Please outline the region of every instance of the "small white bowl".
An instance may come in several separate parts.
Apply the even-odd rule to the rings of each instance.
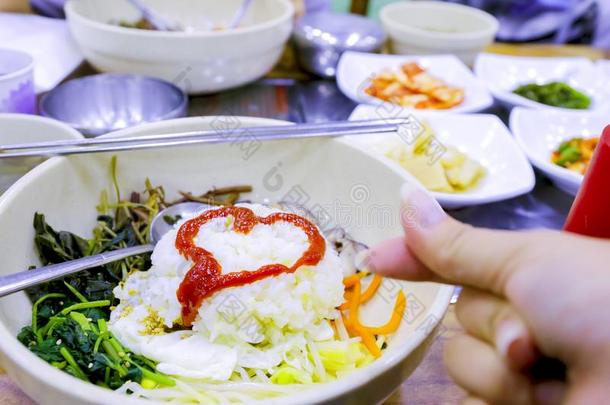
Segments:
[[[164,185],[168,198],[178,196],[178,190],[202,190],[219,185],[250,184],[255,188],[250,197],[255,201],[278,200],[298,197],[301,204],[319,211],[323,209],[343,225],[354,238],[370,245],[401,234],[399,189],[402,184],[414,180],[407,173],[337,139],[289,139],[266,142],[250,153],[254,140],[249,138],[220,144],[123,152],[118,155],[118,174],[121,193],[141,189],[147,177],[155,184]],[[112,182],[108,169],[113,153],[104,153],[52,158],[35,168],[11,187],[0,199],[0,275],[20,271],[40,262],[32,243],[34,232],[31,222],[35,212],[45,213],[52,226],[88,236],[96,222],[100,191],[112,189]],[[312,385],[285,396],[253,402],[257,404],[289,405],[378,403],[389,396],[416,368],[435,337],[452,295],[453,287],[434,283],[412,283],[385,279],[376,296],[362,307],[362,321],[367,324],[380,324],[380,313],[387,317],[392,311],[395,296],[402,288],[407,298],[407,308],[399,329],[388,340],[388,347],[380,357],[370,364],[336,381]],[[0,365],[31,398],[41,404],[83,405],[102,404],[148,405],[160,403],[123,395],[77,379],[39,359],[15,338],[20,329],[31,321],[31,304],[23,291],[0,299]],[[280,121],[249,117],[193,117],[141,125],[109,135],[117,137],[210,129],[228,125],[251,126],[288,124]]]
[[[252,3],[240,28],[218,31],[207,30],[183,32],[154,31],[120,27],[110,22],[135,21],[141,18],[139,14],[126,0],[69,0],[65,8],[67,19],[73,35],[88,61],[96,68],[104,72],[133,73],[162,78],[177,85],[191,94],[209,93],[236,87],[258,79],[268,72],[278,60],[291,33],[294,8],[290,0],[258,0]],[[210,21],[227,23],[241,4],[241,0],[183,0],[179,1],[149,0],[146,5],[173,20],[189,26],[202,27]]]
[[[586,138],[600,136],[604,127],[610,123],[609,119],[607,114],[584,112],[563,112],[544,110],[534,110],[519,107],[513,110],[510,117],[510,127],[517,141],[525,152],[532,164],[550,178],[558,188],[572,195],[576,195],[583,179],[582,175],[551,163],[551,153],[564,141],[576,137],[582,137]]]
[[[609,79],[605,80],[589,59],[582,58],[518,57],[483,53],[477,59],[474,69],[476,76],[484,82],[495,97],[507,108],[512,108],[516,106],[564,111],[586,111],[605,110],[609,108],[608,100],[610,96]],[[555,107],[535,102],[512,92],[521,85],[532,83],[543,84],[552,81],[561,81],[586,94],[592,99],[592,103],[588,110],[578,110]]]
[[[36,110],[36,98],[35,94],[33,73],[34,69],[34,60],[28,53],[17,50],[7,49],[0,49],[0,113],[21,113],[34,114]]]
[[[389,4],[383,7],[380,12],[380,18],[383,26],[391,40],[393,52],[400,54],[441,54],[450,53],[455,55],[468,65],[472,65],[477,54],[493,41],[499,28],[499,23],[495,17],[479,9],[462,5],[435,1],[404,1]]]
[[[431,74],[441,79],[450,85],[462,88],[465,93],[463,102],[455,107],[445,110],[436,110],[459,113],[469,113],[482,111],[492,105],[493,99],[485,85],[475,77],[471,71],[458,59],[452,55],[407,56],[397,55],[389,55],[355,52],[350,51],[344,53],[339,62],[337,70],[337,83],[340,90],[348,97],[356,102],[375,105],[388,104],[388,109],[402,109],[416,111],[421,111],[391,104],[366,94],[365,90],[373,76],[387,69],[397,71],[404,62],[417,62]]]
[[[81,139],[84,137],[80,133],[67,125],[53,119],[31,115],[21,114],[0,114],[0,145],[8,145],[26,143],[61,140],[68,139]],[[31,158],[20,158],[4,159],[0,160],[0,194],[2,194],[7,188],[44,159],[35,157]]]
[[[512,198],[529,192],[534,188],[535,182],[534,173],[526,157],[517,144],[504,124],[495,115],[481,114],[450,114],[431,112],[414,112],[413,116],[418,120],[427,121],[430,125],[441,144],[455,147],[483,165],[486,171],[486,175],[475,188],[462,193],[453,193],[431,192],[443,208],[451,209],[494,202]],[[381,159],[400,168],[401,166],[375,151],[377,145],[385,139],[396,136],[395,134],[377,134],[379,135],[353,136],[347,137],[345,141],[358,146]],[[354,120],[407,117],[412,114],[387,115],[386,111],[378,107],[360,105],[356,108],[349,119]]]

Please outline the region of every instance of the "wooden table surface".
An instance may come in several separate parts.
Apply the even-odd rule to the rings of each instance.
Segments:
[[[419,367],[408,380],[404,382],[394,394],[386,401],[384,405],[433,405],[458,404],[463,398],[465,393],[451,381],[444,367],[442,360],[443,343],[452,336],[460,332],[461,328],[456,319],[453,306],[451,306],[442,322],[441,332],[439,336],[434,342],[425,358]],[[586,57],[593,60],[610,58],[610,50],[601,50],[585,46],[573,45],[564,46],[546,45],[529,45],[493,44],[486,50],[489,52],[512,55],[529,56],[559,57],[574,56]],[[0,404],[7,405],[36,405],[19,388],[15,386],[0,368]],[[279,75],[283,69],[279,69],[275,73]]]

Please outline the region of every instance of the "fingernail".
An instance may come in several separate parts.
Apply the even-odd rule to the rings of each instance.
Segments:
[[[429,194],[413,183],[404,183],[401,188],[401,195],[403,204],[402,211],[402,219],[403,225],[407,228],[418,226],[422,228],[430,228],[439,223],[446,217],[446,214],[435,199]]]
[[[527,337],[527,333],[522,323],[511,319],[509,319],[502,322],[497,329],[495,338],[496,348],[503,357],[510,360],[513,357],[517,355],[516,351],[520,351],[521,342]]]

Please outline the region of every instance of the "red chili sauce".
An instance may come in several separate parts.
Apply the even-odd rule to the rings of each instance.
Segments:
[[[192,260],[194,264],[185,276],[177,291],[177,297],[182,307],[182,320],[184,326],[191,326],[204,299],[224,288],[240,286],[283,273],[291,273],[304,265],[317,265],[324,256],[326,247],[324,239],[314,224],[299,215],[288,213],[275,213],[263,218],[257,216],[250,208],[229,206],[206,211],[201,215],[186,222],[180,227],[176,239],[175,245],[180,254],[188,260]],[[289,222],[302,230],[308,237],[309,247],[297,261],[290,267],[280,264],[273,264],[265,265],[254,271],[243,270],[222,275],[222,267],[211,252],[195,245],[195,239],[201,226],[215,218],[234,216],[234,231],[239,233],[248,234],[258,224],[270,225],[279,221]]]

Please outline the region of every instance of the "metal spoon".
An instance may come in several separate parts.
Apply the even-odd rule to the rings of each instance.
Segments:
[[[137,8],[141,13],[143,18],[149,22],[156,30],[165,31],[174,31],[181,30],[180,24],[170,21],[165,17],[161,15],[139,0],[128,0],[130,4]]]
[[[154,245],[160,240],[163,235],[174,227],[167,223],[164,217],[168,216],[173,217],[178,216],[185,217],[212,206],[195,202],[187,202],[174,205],[163,210],[156,215],[151,224],[150,233],[150,244],[137,246],[116,250],[65,262],[42,267],[32,270],[24,271],[0,277],[0,297],[46,282],[85,270],[133,256],[150,252],[154,249]]]

